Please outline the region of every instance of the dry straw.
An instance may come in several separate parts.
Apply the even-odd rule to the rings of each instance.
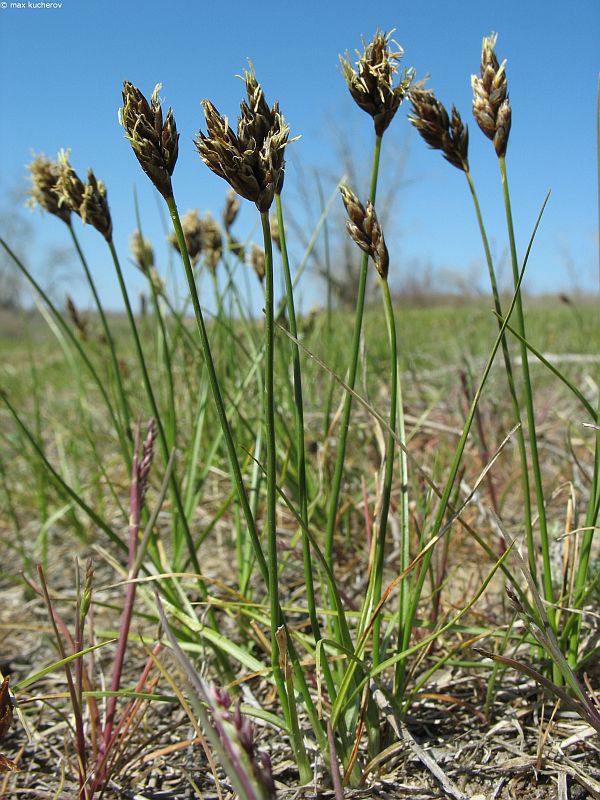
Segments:
[[[367,202],[366,209],[351,190],[347,186],[341,185],[340,191],[349,218],[346,222],[348,233],[358,246],[373,259],[376,268],[382,280],[387,280],[389,264],[389,256],[383,233],[374,208],[371,202]]]
[[[404,53],[403,48],[394,41],[396,49],[392,50],[389,46],[393,30],[386,34],[380,31],[376,32],[372,41],[368,46],[364,46],[364,53],[357,52],[358,58],[356,70],[347,54],[339,57],[350,93],[361,109],[370,114],[374,121],[376,135],[381,137],[388,127],[405,97],[415,76],[414,68],[405,69],[403,75],[398,84],[394,87],[394,77],[398,70],[398,64]]]
[[[289,136],[289,128],[280,112],[277,101],[270,109],[266,101],[262,88],[257,81],[252,65],[245,73],[247,100],[242,101],[236,134],[229,126],[227,117],[222,117],[210,101],[204,99],[203,106],[208,134],[199,133],[196,138],[196,147],[204,163],[216,174],[225,179],[240,196],[255,203],[261,213],[268,211],[273,201],[275,193],[281,193],[284,177],[284,152]]]
[[[420,87],[413,87],[408,95],[412,106],[412,112],[409,116],[409,120],[417,129],[427,144],[433,149],[440,150],[447,161],[457,168],[465,172],[469,172],[468,155],[468,127],[464,125],[457,109],[453,105],[450,117],[445,108],[431,90]]]
[[[505,156],[507,147],[511,124],[511,109],[508,95],[505,68],[506,60],[499,64],[494,50],[497,38],[496,33],[483,38],[480,72],[480,77],[472,74],[471,81],[473,92],[473,114],[479,126],[486,136],[493,141],[497,155],[501,158]]]
[[[156,84],[149,103],[141,92],[128,81],[124,81],[122,94],[124,105],[120,112],[120,120],[125,130],[126,135],[142,168],[157,189],[166,200],[173,196],[171,179],[178,156],[178,143],[179,137],[170,107],[164,120],[160,101],[158,96],[162,85]]]

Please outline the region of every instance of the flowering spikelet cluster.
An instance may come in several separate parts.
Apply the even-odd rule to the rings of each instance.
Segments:
[[[192,265],[195,266],[200,256],[203,247],[202,230],[202,222],[198,211],[194,209],[186,212],[181,219],[181,224],[187,249]],[[167,238],[170,244],[179,252],[179,244],[175,233],[171,232]]]
[[[223,222],[227,244],[227,249],[243,261],[245,257],[245,249],[243,244],[231,233],[231,229],[238,215],[240,208],[240,202],[239,198],[233,189],[230,189],[227,195],[225,207],[222,213]]]
[[[445,108],[437,99],[431,90],[418,87],[413,87],[408,95],[412,106],[412,114],[408,115],[409,120],[417,129],[425,141],[431,148],[440,150],[447,161],[460,170],[468,172],[468,128],[463,123],[459,113],[454,105],[452,109],[452,113],[450,118]]]
[[[341,185],[340,191],[349,218],[346,222],[348,233],[358,246],[373,259],[376,268],[382,280],[387,280],[389,264],[389,256],[383,233],[374,208],[372,204],[368,201],[366,209],[351,190],[347,186]]]
[[[349,90],[357,105],[373,117],[376,135],[381,136],[385,132],[405,97],[415,76],[414,68],[405,69],[402,77],[397,85],[393,86],[394,76],[398,69],[398,63],[405,51],[395,42],[396,49],[392,50],[389,46],[393,30],[386,34],[377,30],[371,43],[365,47],[362,55],[357,51],[358,59],[356,70],[346,52],[346,57],[340,56],[340,60]]]
[[[83,183],[69,162],[69,152],[61,150],[59,154],[59,172],[56,187],[60,205],[79,215],[84,223],[89,224],[102,234],[109,243],[112,238],[112,222],[107,199],[107,192],[105,184],[101,181],[97,180],[92,170],[88,169],[86,183]]]
[[[221,229],[219,225],[208,211],[204,216],[201,227],[202,245],[204,253],[204,258],[207,265],[212,272],[215,272],[217,266],[221,258],[223,249],[223,243]]]
[[[88,338],[87,321],[81,316],[71,296],[67,294],[65,301],[65,306],[67,314],[76,330],[80,338],[85,342]]]
[[[162,85],[157,83],[151,96],[150,104],[140,91],[128,81],[124,81],[122,94],[123,98],[123,107],[120,111],[120,120],[126,135],[142,168],[157,189],[165,199],[172,197],[173,193],[171,179],[178,156],[178,145],[179,137],[171,108],[164,119],[159,96]]]
[[[187,211],[181,220],[181,224],[187,249],[192,265],[195,267],[202,253],[209,268],[214,272],[222,255],[223,244],[221,228],[208,211],[202,218],[197,209]],[[170,244],[179,252],[179,244],[174,232],[167,237]]]
[[[242,100],[236,133],[232,130],[226,117],[222,117],[212,103],[206,99],[202,102],[207,128],[207,134],[199,133],[196,138],[196,147],[204,163],[216,174],[225,179],[240,196],[255,203],[261,213],[269,210],[276,192],[281,192],[284,178],[284,150],[288,142],[289,128],[280,112],[277,101],[270,109],[266,101],[262,88],[257,81],[251,65],[249,70],[245,71],[245,81],[247,100]]]
[[[223,726],[223,731],[237,752],[238,757],[250,767],[254,785],[253,788],[257,790],[263,800],[271,800],[276,798],[276,790],[270,758],[265,752],[258,753],[254,741],[254,731],[253,726],[249,718],[243,715],[238,704],[232,709],[232,703],[229,693],[214,686],[211,691],[214,704],[214,713],[218,715]]]
[[[157,426],[154,418],[150,418],[147,427],[147,434],[142,446],[142,451],[141,458],[138,463],[138,457],[136,452],[134,465],[136,469],[137,487],[139,501],[139,509],[143,506],[147,490],[150,471],[154,456],[154,449],[157,433]]]
[[[238,215],[240,208],[240,201],[234,190],[230,189],[227,194],[226,203],[222,215],[224,228],[227,234],[229,234],[234,223]]]
[[[150,241],[143,238],[138,230],[132,233],[129,243],[129,247],[132,258],[137,267],[146,275],[153,268],[155,263],[153,247]]]
[[[39,155],[27,166],[30,173],[31,185],[28,204],[32,207],[38,205],[46,211],[56,216],[70,226],[71,210],[64,204],[60,204],[60,197],[56,188],[60,170],[58,163],[43,155]]]
[[[266,272],[265,265],[265,254],[263,249],[256,244],[252,243],[250,255],[250,263],[261,283],[264,282]]]
[[[499,64],[494,50],[497,38],[496,33],[483,38],[480,72],[480,77],[472,74],[471,81],[473,92],[473,114],[480,128],[487,137],[492,140],[498,157],[505,157],[511,125],[511,109],[508,95],[505,68],[506,60]]]

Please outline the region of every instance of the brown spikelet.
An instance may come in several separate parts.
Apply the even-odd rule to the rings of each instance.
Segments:
[[[85,224],[89,224],[102,234],[109,243],[112,238],[112,221],[108,204],[106,185],[101,181],[97,180],[92,170],[88,170],[86,184],[83,183],[69,162],[69,152],[62,150],[59,154],[59,172],[56,184],[56,191],[59,197],[59,202],[71,211],[79,215]]]
[[[382,280],[387,280],[389,265],[389,256],[383,233],[374,208],[372,204],[368,201],[366,209],[351,190],[347,186],[343,185],[339,189],[349,218],[346,222],[348,233],[358,246],[373,259],[376,268]]]
[[[432,90],[414,86],[409,93],[409,97],[412,107],[412,114],[408,115],[409,120],[417,129],[425,141],[431,148],[440,150],[447,161],[460,170],[468,172],[468,127],[464,125],[457,109],[453,105],[451,119],[442,103],[437,100]]]
[[[208,267],[214,273],[222,256],[223,244],[221,229],[219,225],[209,212],[206,212],[202,220],[202,245],[204,253],[204,257]]]
[[[198,210],[194,209],[186,212],[181,219],[181,224],[188,253],[193,267],[197,264],[203,247],[202,222]],[[176,236],[173,231],[167,238],[170,244],[179,252],[179,244]]]
[[[202,101],[208,134],[200,132],[196,138],[196,147],[203,161],[213,172],[227,181],[237,194],[256,203],[261,213],[269,210],[276,192],[281,192],[284,178],[284,150],[288,142],[289,130],[276,102],[270,109],[266,102],[263,91],[250,64],[250,69],[245,72],[245,80],[247,99],[241,102],[236,133],[229,125],[227,118],[221,116],[213,104],[207,100]]]
[[[251,247],[250,259],[250,263],[261,283],[263,283],[266,274],[265,267],[265,253],[259,246],[253,243]]]
[[[471,81],[473,92],[473,114],[480,128],[487,137],[492,140],[498,157],[504,157],[506,153],[511,124],[511,109],[508,95],[505,68],[506,61],[499,64],[495,51],[497,35],[493,34],[483,39],[480,71],[480,77],[472,74]]]
[[[80,338],[85,342],[88,338],[87,322],[80,314],[71,296],[67,294],[65,301],[65,306],[67,314],[78,334]]]
[[[130,254],[136,266],[146,275],[155,264],[153,247],[150,241],[142,238],[138,229],[131,234],[129,244]]]
[[[394,87],[394,76],[398,70],[398,64],[404,53],[403,49],[394,41],[396,49],[392,50],[389,46],[393,30],[386,34],[377,30],[371,43],[365,47],[363,40],[364,53],[357,51],[358,61],[355,69],[347,53],[345,57],[340,55],[340,60],[348,88],[356,103],[373,118],[376,135],[381,136],[388,127],[406,95],[415,76],[414,68],[405,69],[399,83]]]
[[[278,219],[276,215],[272,215],[270,218],[270,228],[272,241],[276,245],[277,249],[281,252],[282,248],[280,231]]]
[[[28,204],[32,207],[38,206],[60,219],[68,225],[71,225],[71,209],[66,205],[61,203],[56,187],[60,172],[58,163],[40,154],[28,165],[31,183]]]
[[[238,215],[240,208],[240,202],[238,197],[233,189],[230,189],[227,195],[225,207],[222,215],[224,227],[227,234],[229,234],[232,227]]]
[[[165,199],[172,197],[173,193],[171,179],[178,156],[178,145],[179,137],[171,108],[164,119],[159,95],[162,84],[155,85],[149,104],[142,92],[128,81],[124,81],[122,94],[124,107],[120,110],[120,119],[127,137],[142,168],[157,189]]]

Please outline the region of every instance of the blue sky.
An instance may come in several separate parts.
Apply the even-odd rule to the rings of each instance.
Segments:
[[[128,79],[149,95],[155,83],[163,83],[161,98],[172,107],[181,136],[179,161],[174,174],[175,195],[181,212],[193,207],[219,214],[227,186],[203,167],[191,141],[203,123],[199,100],[209,97],[221,111],[235,118],[244,85],[236,78],[251,58],[268,100],[278,99],[294,134],[303,135],[290,149],[284,197],[294,215],[301,216],[298,182],[316,167],[322,168],[326,193],[333,188],[332,176],[342,169],[336,151],[336,129],[348,135],[359,158],[370,159],[372,122],[351,100],[339,69],[338,54],[358,47],[378,29],[397,29],[393,37],[405,48],[405,65],[414,67],[447,106],[455,103],[470,126],[470,161],[495,253],[505,275],[506,239],[497,162],[492,146],[472,121],[470,75],[478,70],[482,36],[497,31],[499,58],[505,58],[514,119],[507,158],[519,247],[522,253],[546,191],[553,190],[525,281],[529,291],[598,290],[598,213],[595,129],[600,11],[598,0],[519,0],[499,4],[468,0],[457,3],[343,2],[238,2],[219,3],[113,0],[62,0],[62,8],[0,8],[0,73],[3,77],[0,176],[3,195],[26,181],[26,165],[35,151],[54,156],[61,147],[70,147],[73,166],[83,175],[89,165],[107,184],[117,247],[126,261],[128,237],[135,226],[133,186],[139,195],[145,234],[154,240],[158,258],[166,259],[156,193],[139,168],[117,119],[122,80]],[[464,176],[427,148],[407,121],[405,104],[384,137],[383,171],[386,155],[401,148],[408,159],[388,237],[392,246],[392,271],[403,276],[432,268],[440,289],[452,289],[451,273],[487,288],[480,241]],[[118,289],[101,236],[77,227],[107,306],[120,307]],[[67,232],[59,221],[36,213],[31,217],[35,233],[26,256],[31,265],[41,271],[48,248],[68,244]],[[90,299],[73,260],[70,290],[83,305]],[[307,306],[319,300],[322,291],[308,275],[300,290]],[[253,206],[247,203],[237,229],[241,237],[250,231],[256,219]],[[133,266],[125,269],[133,293],[143,285]]]

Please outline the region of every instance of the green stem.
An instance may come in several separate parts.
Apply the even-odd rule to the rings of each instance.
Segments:
[[[331,566],[332,561],[334,532],[335,532],[340,492],[345,460],[346,445],[352,405],[352,395],[347,393],[344,400],[333,479],[330,494],[330,502],[325,533],[325,557]],[[367,278],[368,254],[362,255],[352,345],[351,362],[346,382],[350,388],[354,389],[358,365]],[[381,136],[377,136],[375,143],[369,200],[374,204],[375,200],[382,141]]]
[[[588,529],[583,533],[577,568],[573,595],[569,605],[578,609],[583,604],[586,591],[586,586],[595,530],[598,520],[600,500],[600,396],[599,394],[596,425],[594,468],[592,483],[585,521],[585,525]],[[575,613],[568,619],[564,635],[569,635],[569,653],[568,658],[570,666],[574,668],[577,666],[579,650],[582,619],[581,614]],[[598,200],[598,221],[600,230],[600,78],[598,79],[596,133],[597,161]]]
[[[540,531],[540,538],[543,564],[542,582],[545,599],[548,603],[548,617],[552,628],[556,633],[556,611],[554,607],[554,594],[552,584],[552,572],[546,515],[537,440],[532,388],[529,369],[528,352],[525,342],[520,340],[520,347],[528,430]],[[499,161],[507,224],[514,283],[517,288],[519,277],[519,267],[517,257],[513,222],[505,159],[499,156]],[[526,339],[524,316],[520,286],[516,295],[516,329],[522,340]]]
[[[131,416],[127,397],[123,385],[113,337],[92,275],[72,224],[68,224],[73,243],[81,263],[97,309],[99,314],[104,335],[109,351],[123,421],[127,438],[132,444],[132,438],[130,422]],[[131,469],[129,446],[123,449],[129,458],[127,463],[128,469]]]
[[[108,244],[113,260],[119,283],[136,350],[146,392],[156,422],[159,442],[164,460],[168,463],[170,455],[166,435],[148,371],[144,354],[124,280],[117,253],[112,240]],[[199,590],[204,600],[208,600],[208,593],[202,575],[200,566],[187,520],[177,480],[173,469],[170,478],[171,489],[178,516],[181,521],[191,561],[197,575],[197,582]],[[216,650],[217,657],[224,672],[229,677],[233,676],[227,655],[221,651]],[[208,616],[209,624],[217,632],[219,628],[213,608],[209,607]]]
[[[394,459],[398,381],[397,340],[394,314],[388,281],[383,279],[382,286],[385,312],[390,348],[390,406],[389,429],[386,443],[384,480],[380,516],[377,534],[375,554],[373,561],[374,574],[373,593],[370,613],[377,605],[381,598],[386,535],[394,469]],[[378,615],[373,624],[373,666],[377,666],[380,662],[380,641],[381,615]]]
[[[322,638],[316,605],[310,540],[308,534],[309,517],[308,512],[308,496],[306,474],[306,464],[302,377],[299,345],[292,340],[293,384],[295,411],[298,488],[299,494],[303,561],[307,604],[313,637],[316,645]],[[294,339],[298,337],[292,281],[286,242],[285,229],[280,193],[275,195],[287,304],[288,320],[290,332]],[[336,699],[337,693],[327,658],[323,662],[323,670],[328,691],[332,702]],[[346,739],[346,730],[340,725],[342,740]]]
[[[298,726],[298,719],[292,706],[294,698],[288,695],[286,680],[280,665],[280,650],[278,636],[282,614],[279,600],[276,513],[277,483],[277,468],[275,426],[274,363],[274,286],[272,245],[268,210],[261,213],[265,258],[265,418],[267,465],[266,485],[267,497],[266,519],[269,578],[270,621],[271,629],[271,659],[273,674],[284,716],[292,733],[292,740],[302,783],[311,779],[311,769]]]
[[[262,578],[268,586],[269,570],[259,538],[243,481],[230,427],[228,422],[202,313],[194,277],[176,204],[174,197],[169,197],[167,203],[183,262],[193,307],[214,401],[225,441],[235,485]],[[303,671],[294,647],[293,642],[286,626],[287,645],[295,676],[320,747],[325,748],[326,739],[307,685]],[[283,622],[283,615],[278,607],[278,619]]]
[[[537,570],[532,522],[529,471],[526,446],[520,408],[515,385],[512,363],[507,338],[504,333],[501,344],[504,363],[511,399],[515,424],[519,425],[517,432],[517,441],[521,466],[521,476],[525,529],[528,551],[529,567],[532,575],[536,580]],[[465,170],[465,176],[467,180],[474,205],[489,274],[497,320],[499,330],[502,325],[503,314],[490,247],[479,203],[471,173]]]
[[[302,380],[299,347],[292,340],[293,385],[295,409],[297,466],[300,516],[305,526],[308,526],[308,503],[306,477],[306,462]],[[275,198],[281,245],[282,263],[286,290],[288,318],[290,333],[296,339],[298,335],[293,292],[293,288],[286,243],[284,222],[280,195],[276,194]],[[321,638],[319,622],[317,618],[310,544],[308,537],[302,528],[302,543],[307,605],[313,634],[316,642]]]
[[[108,394],[106,388],[95,367],[75,335],[47,294],[4,240],[0,237],[0,244],[14,263],[39,295],[50,311],[57,324],[75,348],[94,380],[102,396],[111,419],[118,434],[121,445],[128,464],[131,464],[131,454],[123,436],[123,431]]]

